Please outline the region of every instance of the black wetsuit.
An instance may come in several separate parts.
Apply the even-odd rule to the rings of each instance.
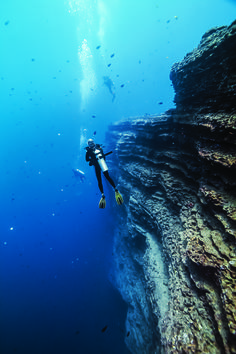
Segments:
[[[97,144],[93,147],[95,148],[86,147],[86,161],[90,163],[89,164],[90,166],[94,165],[95,169],[96,176],[98,181],[98,185],[100,190],[102,194],[104,193],[101,175],[101,169],[98,162],[95,154],[95,150],[99,150],[102,155],[105,161],[105,156],[102,147],[98,144]],[[107,171],[103,172],[103,173],[106,178],[115,190],[116,187],[114,182]]]

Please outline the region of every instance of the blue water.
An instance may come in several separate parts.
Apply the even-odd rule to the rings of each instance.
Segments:
[[[110,186],[104,181],[104,186],[107,197],[107,207],[104,211],[97,208],[100,196],[93,170],[84,160],[84,149],[87,139],[95,134],[96,141],[106,145],[105,135],[108,125],[124,117],[153,114],[159,114],[172,107],[174,94],[169,77],[169,72],[173,63],[182,59],[185,54],[197,46],[204,32],[213,26],[228,25],[235,19],[236,2],[232,0],[185,1],[163,0],[134,1],[130,0],[40,0],[8,0],[0,3],[0,43],[1,47],[0,66],[0,159],[1,163],[0,186],[0,354],[48,354],[125,354],[129,352],[124,343],[126,333],[125,322],[127,306],[112,284],[112,261],[113,233],[116,223],[114,208],[119,208],[114,202]],[[72,168],[79,168],[86,173],[86,181],[82,183],[74,178]],[[114,83],[115,100],[103,82],[103,76],[108,76]]]

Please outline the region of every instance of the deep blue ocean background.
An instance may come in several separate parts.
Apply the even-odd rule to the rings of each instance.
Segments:
[[[129,352],[124,343],[124,339],[127,334],[125,324],[127,306],[112,283],[112,260],[113,234],[117,221],[114,215],[122,206],[117,206],[110,186],[104,181],[105,193],[107,197],[107,207],[104,211],[98,208],[100,194],[93,169],[87,165],[84,158],[87,139],[94,136],[97,142],[106,145],[105,134],[109,125],[125,117],[159,114],[174,106],[173,101],[174,94],[169,77],[170,67],[196,47],[205,31],[215,26],[230,24],[236,17],[236,0],[148,0],[144,1],[124,0],[1,0],[0,8],[0,168],[0,354],[125,354]],[[85,172],[86,180],[83,184],[74,177],[72,168],[78,168]],[[106,75],[114,82],[115,100],[102,80]]]

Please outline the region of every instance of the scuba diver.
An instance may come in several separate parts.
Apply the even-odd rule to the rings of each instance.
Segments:
[[[83,183],[84,182],[86,178],[85,177],[85,173],[82,171],[78,169],[72,169],[73,173],[74,173],[74,177],[79,181]]]
[[[114,102],[115,96],[116,98],[115,91],[115,87],[113,81],[108,77],[110,76],[103,76],[104,84],[105,85],[109,88],[108,89],[112,96],[112,102]]]
[[[94,140],[89,138],[88,142],[88,146],[86,148],[86,155],[85,157],[87,162],[89,162],[89,166],[93,166],[95,167],[95,171],[98,182],[98,186],[102,194],[101,200],[100,200],[99,204],[99,208],[100,208],[104,209],[106,206],[106,202],[103,187],[101,175],[101,171],[102,171],[104,175],[111,185],[115,190],[115,198],[118,205],[120,205],[123,203],[123,199],[116,186],[109,174],[107,165],[105,161],[105,157],[111,153],[113,152],[110,152],[106,154],[105,155],[102,148],[99,144],[95,144]]]

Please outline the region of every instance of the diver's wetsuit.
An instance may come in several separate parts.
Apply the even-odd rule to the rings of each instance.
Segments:
[[[102,156],[104,159],[105,161],[105,156],[103,150],[99,144],[96,144],[93,148],[87,147],[86,148],[86,161],[90,163],[89,164],[90,166],[94,165],[95,169],[96,176],[98,181],[98,185],[100,190],[102,194],[104,193],[101,175],[101,169],[98,162],[95,154],[95,150],[99,150],[101,152]],[[106,178],[112,186],[115,190],[116,188],[115,184],[114,182],[107,171],[103,172],[103,173]]]

